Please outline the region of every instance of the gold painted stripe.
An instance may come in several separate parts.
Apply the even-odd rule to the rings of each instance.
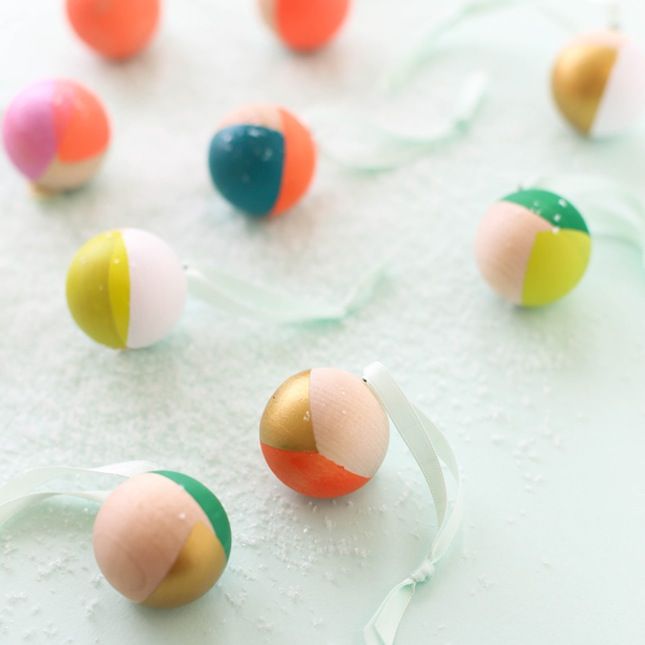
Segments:
[[[263,414],[260,424],[260,436],[261,442],[274,448],[297,451],[317,451],[312,424],[309,396],[310,378],[310,370],[298,373],[286,380],[276,391],[268,403]]]
[[[210,527],[198,522],[193,528],[179,554],[166,576],[150,596],[144,600],[142,604],[152,607],[169,608],[176,607],[191,602],[206,593],[215,583],[224,571],[227,561],[224,549]]]
[[[584,41],[568,46],[559,56],[552,71],[552,90],[557,105],[567,120],[583,134],[589,134],[591,130],[610,76],[618,55],[618,49],[609,45]]]

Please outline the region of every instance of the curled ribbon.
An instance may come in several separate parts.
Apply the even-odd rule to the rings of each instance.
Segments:
[[[445,437],[427,417],[406,398],[402,391],[383,365],[374,363],[365,368],[363,375],[364,380],[380,401],[405,442],[420,468],[427,483],[434,502],[439,527],[431,544],[427,555],[414,571],[390,591],[363,630],[363,637],[366,645],[390,645],[394,643],[399,625],[418,585],[429,581],[435,574],[435,568],[446,554],[459,531],[463,515],[463,499],[459,469],[453,450]],[[446,481],[442,467],[443,462],[455,482],[455,498],[453,504],[449,505]]]
[[[308,118],[324,143],[320,144],[321,153],[333,163],[349,171],[367,173],[377,173],[397,169],[446,144],[464,135],[472,126],[483,103],[486,94],[488,79],[483,73],[476,73],[467,80],[458,99],[453,115],[448,122],[437,127],[432,131],[416,135],[406,135],[365,120],[364,115],[352,116],[333,110],[314,113]],[[341,120],[350,126],[349,148],[338,143],[332,143],[334,135],[338,130],[338,124]]]
[[[110,492],[103,490],[94,491],[74,490],[57,490],[35,491],[41,486],[55,480],[70,476],[94,474],[112,475],[124,478],[128,478],[140,474],[159,469],[154,465],[143,461],[131,461],[112,464],[96,468],[87,468],[56,466],[39,468],[28,471],[14,478],[0,488],[0,525],[18,513],[46,499],[57,496],[69,496],[98,502],[102,503]]]
[[[340,321],[346,318],[366,304],[372,297],[379,286],[384,282],[386,274],[386,264],[381,264],[363,276],[344,301],[336,305],[312,301],[305,298],[289,296],[264,289],[219,271],[210,269],[207,274],[188,264],[185,268],[190,290],[195,296],[219,309],[235,315],[243,314],[273,323],[296,324]]]

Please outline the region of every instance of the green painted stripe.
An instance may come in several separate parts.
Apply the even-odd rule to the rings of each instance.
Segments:
[[[558,228],[577,230],[588,234],[589,230],[581,214],[570,202],[558,194],[537,188],[533,188],[516,192],[504,197],[502,201],[511,202],[523,206]]]
[[[214,494],[206,487],[198,481],[186,475],[172,471],[161,470],[152,472],[166,477],[183,487],[200,506],[208,518],[226,554],[227,559],[229,558],[232,539],[230,525],[225,509]]]

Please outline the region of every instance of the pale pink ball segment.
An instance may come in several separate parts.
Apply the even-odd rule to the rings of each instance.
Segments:
[[[284,484],[301,494],[317,498],[332,498],[348,494],[364,486],[376,473],[385,457],[389,440],[389,419],[380,402],[361,378],[340,369],[319,368],[298,373],[285,381],[276,391],[267,404],[260,423],[260,439],[262,452],[270,469]]]
[[[46,192],[56,192],[77,189],[86,183],[97,173],[108,147],[110,136],[110,127],[106,112],[98,97],[78,83],[64,78],[37,82],[25,88],[11,102],[4,117],[2,128],[4,147],[11,162],[36,188]]]
[[[266,23],[286,46],[295,51],[302,52],[310,52],[321,48],[328,44],[337,34],[345,22],[351,5],[351,0],[258,0],[261,13]]]

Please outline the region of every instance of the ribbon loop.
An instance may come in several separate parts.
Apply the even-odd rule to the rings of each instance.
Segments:
[[[410,575],[391,590],[363,630],[364,642],[368,645],[393,645],[397,630],[417,586],[433,578],[436,566],[449,549],[460,528],[463,511],[463,503],[458,464],[449,442],[427,417],[407,399],[395,381],[381,363],[373,363],[364,369],[364,380],[380,401],[421,469],[434,501],[439,527],[428,551],[428,555]],[[445,465],[455,482],[455,501],[449,508],[447,486],[441,462]]]

